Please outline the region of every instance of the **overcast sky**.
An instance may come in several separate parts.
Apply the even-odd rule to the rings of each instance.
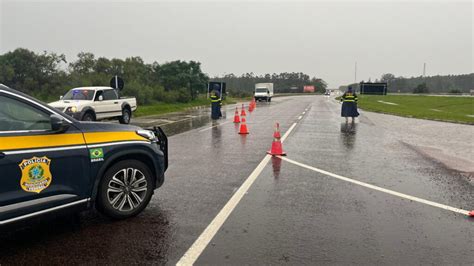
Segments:
[[[473,5],[471,1],[456,2],[450,1],[433,2],[427,1],[331,1],[280,2],[232,1],[209,2],[197,1],[70,1],[21,1],[0,0],[0,54],[22,47],[40,52],[45,50],[65,54],[68,60],[75,60],[78,52],[87,51],[99,56],[123,58],[131,56],[139,56],[149,63],[156,61],[160,63],[173,60],[196,60],[201,62],[203,71],[212,76],[227,73],[239,74],[250,72],[258,74],[300,71],[326,80],[331,88],[354,81],[354,62],[358,64],[357,81],[380,78],[381,74],[389,72],[399,76],[420,76],[423,70],[423,63],[427,62],[427,75],[473,73]]]

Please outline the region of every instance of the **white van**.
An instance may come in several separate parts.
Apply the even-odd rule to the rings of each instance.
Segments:
[[[271,102],[271,99],[274,94],[273,83],[257,83],[256,85],[255,83],[255,88],[254,97],[256,101],[262,101],[264,100],[268,102]]]

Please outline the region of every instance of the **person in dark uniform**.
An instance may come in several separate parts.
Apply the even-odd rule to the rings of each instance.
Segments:
[[[346,118],[346,123],[348,123],[348,118],[351,117],[352,119],[352,123],[356,122],[355,121],[355,117],[358,117],[359,115],[357,108],[357,99],[358,101],[357,95],[353,91],[351,86],[349,86],[347,91],[343,94],[340,100],[342,103],[341,116]]]
[[[221,111],[221,101],[217,91],[212,90],[210,97],[211,101],[211,118],[214,119],[218,119],[222,116]]]
[[[220,119],[222,116],[221,108],[222,106],[222,99],[221,95],[219,91],[216,91],[216,96],[217,96],[219,100],[218,113]]]

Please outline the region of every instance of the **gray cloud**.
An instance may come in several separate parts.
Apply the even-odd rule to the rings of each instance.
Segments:
[[[423,63],[427,62],[427,75],[468,73],[473,72],[473,49],[472,2],[468,2],[270,2],[83,2],[7,1],[1,0],[0,52],[4,53],[21,46],[38,52],[44,50],[67,54],[68,60],[73,60],[79,51],[90,51],[98,56],[117,57],[141,56],[146,62],[178,60],[197,60],[202,62],[204,71],[212,75],[253,72],[258,74],[289,71],[300,71],[325,79],[332,88],[354,81],[354,61],[358,62],[358,80],[376,79],[387,72],[405,76],[419,76],[422,72]]]

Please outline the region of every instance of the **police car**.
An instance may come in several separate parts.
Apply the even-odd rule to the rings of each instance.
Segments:
[[[147,206],[155,189],[160,187],[164,181],[164,176],[168,163],[167,138],[162,129],[144,130],[135,126],[106,123],[81,122],[63,113],[24,94],[0,84],[0,226],[32,217],[68,209],[81,210],[94,207],[107,216],[117,219],[127,218],[138,214]]]

